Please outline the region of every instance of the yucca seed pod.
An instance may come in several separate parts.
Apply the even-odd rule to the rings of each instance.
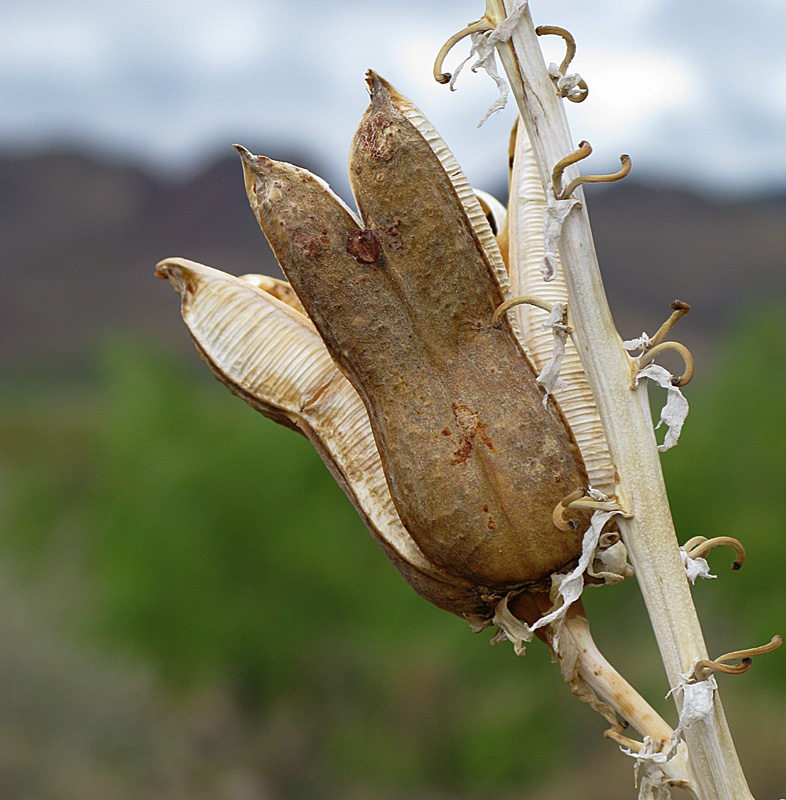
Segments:
[[[553,525],[552,510],[567,493],[589,484],[578,449],[558,407],[552,400],[544,407],[534,371],[507,320],[498,328],[491,325],[494,312],[506,297],[505,270],[481,207],[445,145],[413,105],[373,73],[369,76],[372,102],[354,138],[349,175],[363,219],[362,224],[320,180],[301,169],[242,151],[250,203],[287,277],[336,362],[359,393],[367,409],[390,491],[402,522],[427,559],[442,572],[497,590],[539,585],[578,557],[586,518],[576,513],[576,528],[561,531]]]

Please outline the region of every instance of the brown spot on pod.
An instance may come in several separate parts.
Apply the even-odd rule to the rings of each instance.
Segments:
[[[358,262],[365,264],[372,264],[378,261],[381,250],[379,242],[375,234],[370,230],[350,230],[347,235],[347,243],[346,248],[348,253],[354,257]]]
[[[465,405],[461,404],[452,403],[452,410],[458,426],[465,438],[470,439],[477,437],[491,450],[494,450],[493,442],[487,433],[487,426],[480,419],[477,413],[473,411]]]
[[[472,453],[472,443],[467,439],[462,438],[460,446],[454,451],[454,458],[450,461],[451,465],[466,464]]]

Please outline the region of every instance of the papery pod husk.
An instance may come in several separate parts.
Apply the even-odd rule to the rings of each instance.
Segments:
[[[547,206],[545,193],[533,151],[524,124],[518,124],[508,210],[509,244],[508,265],[512,294],[533,296],[550,304],[568,302],[568,292],[562,268],[558,266],[556,277],[551,281],[544,281],[541,266],[544,262],[544,213]],[[560,369],[560,377],[565,383],[564,388],[555,388],[553,393],[569,425],[579,447],[592,487],[612,497],[616,492],[615,470],[608,448],[600,416],[573,341],[569,337]],[[517,321],[531,358],[539,372],[552,356],[554,344],[551,329],[542,329],[548,315],[542,310],[527,304],[522,304],[515,307]]]
[[[156,271],[160,278],[168,278],[181,297],[182,317],[203,358],[219,380],[261,413],[306,435],[312,443],[394,565],[419,594],[442,609],[464,617],[488,616],[489,604],[471,584],[442,574],[428,562],[402,525],[391,498],[364,405],[353,387],[340,373],[311,322],[301,312],[286,283],[266,276],[245,276],[240,279],[195,262],[174,258],[160,262]],[[261,286],[269,286],[277,295],[265,291]],[[278,300],[278,294],[290,302]]]
[[[298,168],[242,151],[250,202],[280,264],[330,352],[365,402],[393,500],[405,527],[428,560],[444,572],[496,590],[543,582],[578,557],[587,515],[575,514],[576,528],[564,532],[553,526],[552,511],[565,495],[588,482],[579,451],[556,404],[544,408],[533,370],[508,323],[493,328],[492,315],[506,295],[507,274],[482,209],[444,143],[412,104],[376,75],[369,75],[372,102],[355,135],[350,158],[350,177],[363,224],[317,178]]]
[[[305,310],[289,284],[285,281],[266,275],[254,273],[250,273],[239,276],[240,280],[250,283],[257,288],[274,297],[297,311],[305,315]]]

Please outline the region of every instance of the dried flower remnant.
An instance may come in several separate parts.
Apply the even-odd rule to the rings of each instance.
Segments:
[[[539,261],[545,279],[556,279],[558,267],[565,276],[571,337],[581,357],[582,373],[591,389],[613,464],[613,491],[628,513],[620,516],[617,523],[631,556],[672,688],[680,685],[687,665],[706,656],[706,649],[676,539],[665,490],[658,452],[675,443],[688,407],[678,390],[690,380],[693,364],[688,351],[678,344],[663,345],[662,338],[687,308],[675,308],[675,313],[652,340],[641,341],[642,356],[634,360],[624,351],[604,294],[581,184],[620,179],[630,170],[630,160],[623,156],[621,171],[609,176],[580,176],[575,163],[589,155],[588,145],[566,157],[574,149],[562,101],[575,88],[562,81],[567,68],[546,69],[529,10],[513,0],[486,0],[485,22],[506,29],[496,47],[534,153],[541,188],[545,189],[546,205],[554,207],[545,256]],[[684,742],[673,749],[664,737],[645,734],[643,743],[628,748],[637,757],[636,772],[641,778],[639,799],[662,800],[670,796],[668,786],[679,785],[700,800],[752,798],[734,749],[722,706],[712,691],[704,713],[684,728]],[[670,425],[665,444],[656,449],[650,413],[642,390],[637,390],[637,377],[658,379],[670,396],[662,419]],[[685,372],[676,379],[650,362],[664,349],[678,350],[685,359]],[[541,292],[512,280],[514,293],[543,299]],[[504,238],[511,249],[522,242],[510,223]],[[554,513],[590,502],[568,496]],[[521,199],[511,190],[512,220],[520,217]],[[682,747],[687,760],[684,770],[673,768]],[[571,198],[576,201],[559,216],[556,204]],[[631,742],[614,730],[608,735],[626,746]],[[519,23],[511,29],[507,27],[514,13]],[[506,262],[513,270],[515,260],[509,251]],[[565,37],[570,60],[572,37]],[[562,189],[562,170],[570,170]],[[534,314],[528,304],[518,309]],[[678,709],[682,692],[676,692]]]
[[[583,591],[586,574],[590,572],[597,553],[601,534],[610,519],[621,512],[617,510],[595,512],[592,518],[592,523],[585,533],[581,557],[575,568],[567,574],[554,575],[552,579],[552,595],[557,597],[553,609],[537,619],[534,624],[523,623],[508,613],[506,604],[501,604],[494,619],[494,623],[499,627],[502,634],[512,642],[517,653],[523,652],[523,642],[530,642],[536,631],[547,626],[553,626],[559,631],[559,625],[564,619],[572,605],[578,601]]]
[[[708,680],[714,671],[732,675],[738,675],[747,672],[752,665],[752,658],[773,652],[782,646],[783,640],[780,635],[775,635],[767,645],[730,652],[711,660],[707,659],[699,659],[693,665],[685,679],[688,683]],[[740,664],[731,664],[727,662],[739,660]]]
[[[689,410],[688,402],[674,383],[673,376],[664,368],[651,362],[636,374],[635,383],[637,387],[643,378],[648,378],[667,390],[667,401],[661,413],[657,428],[664,424],[667,426],[667,432],[663,443],[657,446],[659,451],[664,452],[677,445],[681,431]]]
[[[486,112],[478,124],[480,128],[491,115],[505,108],[509,91],[507,82],[499,75],[495,55],[495,49],[499,43],[507,41],[527,8],[528,0],[515,0],[512,10],[506,19],[497,25],[493,25],[485,16],[479,20],[470,24],[460,32],[451,37],[440,50],[434,65],[434,76],[439,83],[449,83],[451,91],[455,91],[455,84],[462,69],[473,56],[478,57],[471,68],[474,73],[481,69],[495,82],[499,95]],[[472,39],[470,54],[461,62],[452,75],[442,72],[442,65],[449,51],[459,42],[468,36]]]
[[[735,559],[731,567],[734,570],[740,570],[745,561],[746,557],[746,552],[744,547],[740,541],[735,538],[726,536],[721,536],[710,539],[703,536],[698,536],[692,538],[680,548],[690,559],[698,559],[709,553],[713,548],[720,546],[728,546],[735,552]]]
[[[776,635],[767,645],[725,654],[714,660],[696,660],[685,674],[681,674],[679,683],[666,696],[676,693],[680,694],[681,704],[678,727],[674,730],[667,750],[648,750],[636,752],[626,751],[629,755],[636,756],[637,762],[646,761],[661,765],[673,758],[686,731],[695,725],[705,723],[711,718],[718,685],[712,672],[721,672],[732,675],[742,674],[750,669],[753,657],[772,652],[782,646],[782,637]],[[729,666],[728,661],[740,660],[739,664]]]
[[[703,557],[693,557],[688,554],[685,549],[680,548],[680,554],[686,571],[686,575],[690,583],[693,585],[698,578],[709,579],[714,579],[718,577],[710,572],[710,568],[708,562]]]
[[[565,355],[565,351],[570,330],[566,323],[567,313],[567,304],[558,302],[554,304],[546,323],[541,324],[542,330],[551,330],[554,340],[554,350],[552,356],[538,375],[537,382],[545,390],[544,404],[556,388],[564,389],[568,385],[559,377],[561,365]]]
[[[559,66],[553,63],[549,64],[548,73],[554,81],[560,96],[576,103],[582,102],[587,98],[589,90],[587,84],[578,73],[567,73],[567,69],[575,54],[576,46],[574,37],[565,29],[557,26],[540,26],[535,29],[537,36],[556,35],[562,37],[566,45],[566,55]]]

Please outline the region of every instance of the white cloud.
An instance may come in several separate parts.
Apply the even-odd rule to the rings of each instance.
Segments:
[[[307,143],[341,175],[351,135],[366,104],[363,72],[372,66],[413,98],[439,129],[475,183],[503,182],[507,136],[514,112],[494,118],[479,132],[475,126],[496,93],[486,77],[465,73],[455,94],[431,79],[432,59],[445,38],[482,13],[482,0],[458,0],[450,4],[410,0],[393,4],[373,1],[274,3],[269,0],[58,0],[5,0],[0,44],[0,145],[64,138],[182,169],[227,148],[235,138],[263,148],[278,137],[295,146]],[[755,0],[744,7],[720,0],[709,15],[704,0],[599,0],[591,4],[565,0],[531,0],[536,23],[564,24],[579,42],[575,65],[591,86],[588,102],[568,109],[575,139],[588,138],[595,148],[599,169],[612,168],[619,152],[630,152],[638,175],[676,173],[737,185],[786,180],[786,166],[761,166],[761,154],[778,152],[786,113],[786,8],[781,0]],[[711,141],[725,142],[723,160],[705,155]],[[561,60],[562,42],[546,42],[548,60]],[[448,59],[452,67],[468,49],[463,43]]]
[[[581,106],[597,120],[603,120],[609,128],[614,129],[620,126],[635,128],[645,123],[653,114],[686,109],[689,102],[699,99],[698,78],[687,62],[662,54],[637,51],[593,51],[582,51],[582,71],[589,83],[592,101]]]

